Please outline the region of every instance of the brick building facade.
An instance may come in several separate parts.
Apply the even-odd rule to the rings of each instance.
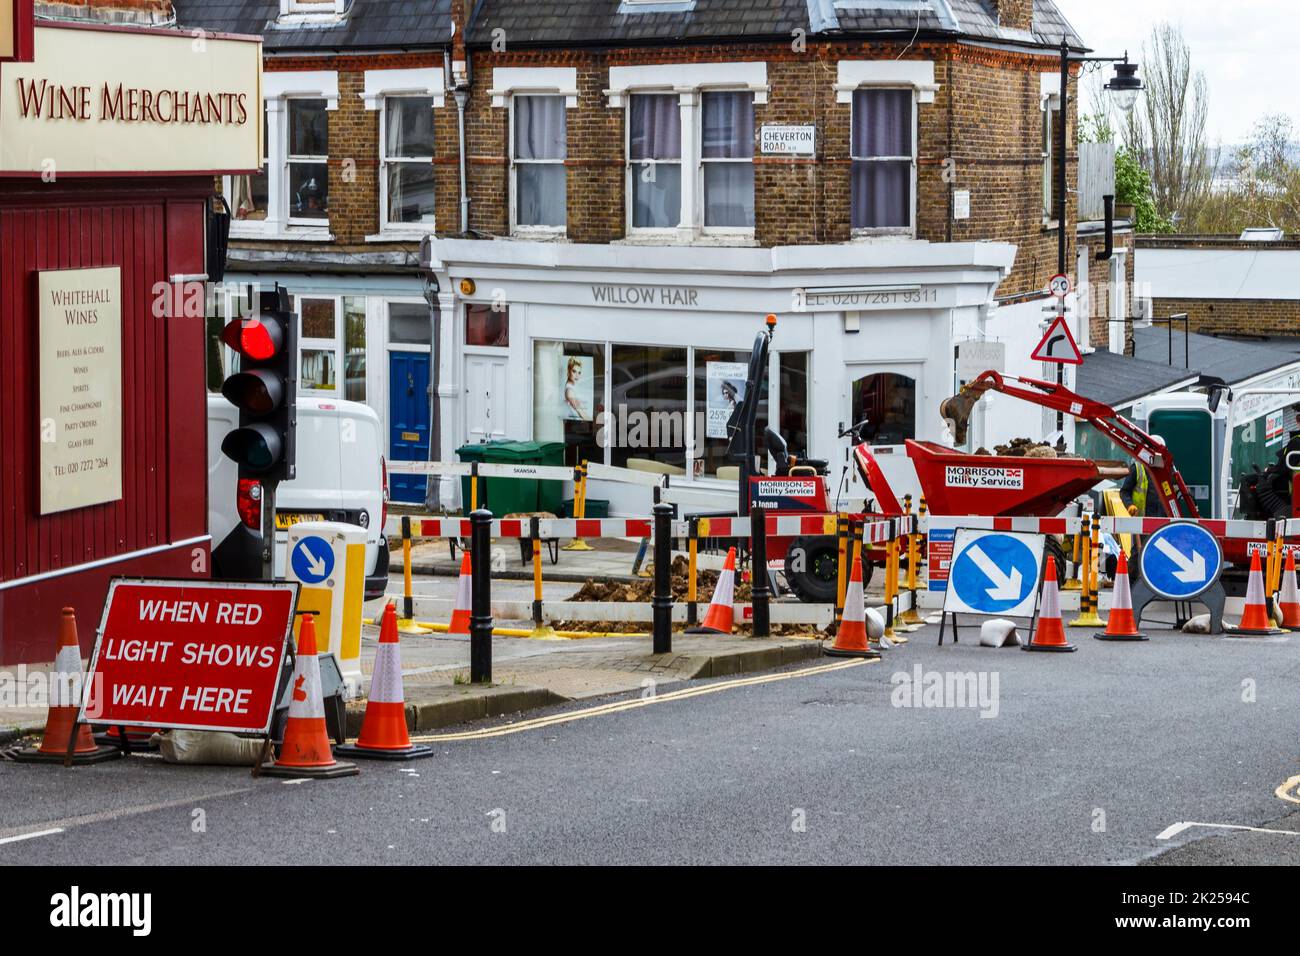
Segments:
[[[1058,268],[1054,192],[1060,41],[1086,49],[1050,0],[942,0],[904,11],[823,0],[702,0],[555,2],[347,0],[181,0],[176,9],[182,27],[263,34],[266,46],[267,164],[264,180],[223,184],[235,212],[230,269],[239,280],[285,283],[304,311],[304,380],[315,391],[369,402],[389,427],[392,457],[452,458],[462,442],[494,437],[562,439],[570,455],[679,473],[702,486],[727,472],[720,452],[695,433],[709,374],[745,351],[757,316],[777,313],[790,354],[770,397],[789,407],[782,417],[809,454],[837,457],[835,432],[809,426],[862,416],[899,420],[873,436],[886,446],[910,438],[944,438],[933,407],[956,386],[953,351],[963,339],[1005,342],[1010,372],[1043,374],[1027,357],[1041,333],[1044,288]],[[555,414],[563,383],[538,380],[546,351],[586,363],[592,417],[616,411],[623,391],[647,409],[671,407],[686,418],[685,435],[672,449],[640,455],[598,446],[595,421],[586,430]],[[1011,406],[974,426],[981,444],[1041,431],[1037,410]],[[1069,272],[1076,277],[1074,96],[1067,112]],[[695,307],[646,313],[622,308],[646,290]],[[407,427],[427,409],[396,407],[410,383],[432,398],[426,428]],[[641,387],[659,374],[684,384],[674,394]],[[398,140],[391,137],[398,99],[429,113],[402,111]],[[428,332],[414,333],[423,302],[433,309]],[[401,202],[394,208],[389,186],[400,180]],[[1095,323],[1081,338],[1105,342]],[[423,151],[402,153],[406,136]]]

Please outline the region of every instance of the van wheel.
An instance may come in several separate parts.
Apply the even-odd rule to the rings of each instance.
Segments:
[[[834,604],[838,595],[838,550],[836,538],[832,536],[798,538],[792,541],[786,554],[784,572],[787,584],[800,600],[806,603]],[[864,589],[870,578],[873,566],[869,561],[863,561]]]

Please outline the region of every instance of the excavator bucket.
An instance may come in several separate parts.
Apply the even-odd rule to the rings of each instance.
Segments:
[[[952,433],[955,444],[960,445],[966,443],[970,416],[974,407],[982,397],[986,389],[967,385],[957,394],[940,403],[939,412]]]

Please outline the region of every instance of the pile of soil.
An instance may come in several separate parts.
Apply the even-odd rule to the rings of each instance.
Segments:
[[[1045,458],[1051,459],[1065,456],[1058,452],[1054,447],[1047,443],[1037,442],[1027,438],[1014,438],[1009,444],[997,445],[992,452],[983,447],[976,450],[974,455],[987,456],[992,455],[1010,457]]]
[[[597,582],[589,579],[569,600],[587,602],[636,602],[649,604],[654,594],[654,579],[650,577],[633,582]],[[650,633],[649,622],[565,621],[554,624],[555,629],[585,633]],[[671,571],[672,594],[675,602],[685,602],[688,598],[688,583],[689,561],[684,555],[677,555],[673,560]],[[720,571],[697,568],[697,598],[701,620],[719,579]],[[773,636],[797,636],[810,634],[815,629],[805,625],[772,625],[770,631]],[[753,595],[749,582],[737,581],[735,585],[735,601],[748,603]],[[750,625],[737,623],[736,630],[737,634],[749,634],[752,630]],[[653,575],[653,565],[648,568]]]

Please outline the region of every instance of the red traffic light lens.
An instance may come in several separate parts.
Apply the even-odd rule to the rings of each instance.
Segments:
[[[236,319],[227,324],[222,334],[223,341],[236,352],[255,361],[266,361],[274,357],[279,352],[283,338],[280,323],[273,321],[264,321],[259,317],[244,319]]]

